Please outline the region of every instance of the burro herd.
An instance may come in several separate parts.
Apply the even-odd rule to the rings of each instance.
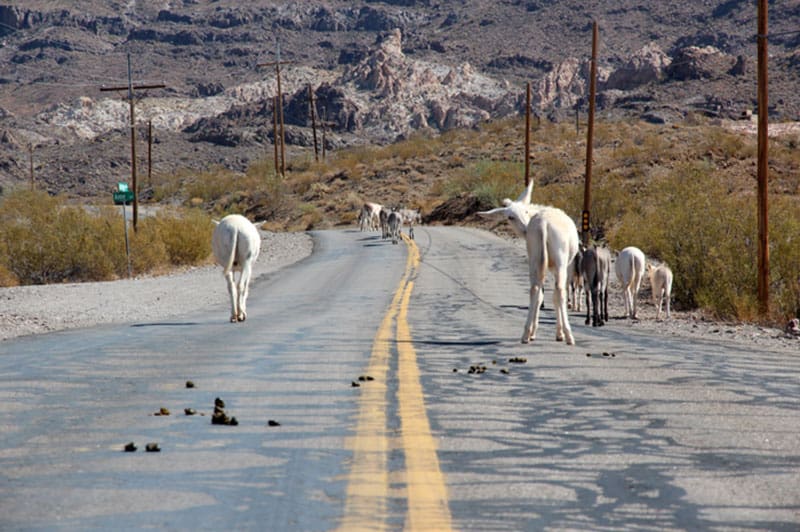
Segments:
[[[503,206],[480,212],[480,216],[505,218],[516,234],[525,241],[529,267],[530,297],[528,314],[521,339],[522,344],[535,340],[543,297],[543,286],[548,270],[554,277],[553,306],[556,313],[556,340],[571,345],[575,343],[569,320],[568,308],[581,312],[581,299],[585,297],[586,325],[601,326],[608,321],[608,288],[612,261],[617,279],[622,287],[626,318],[638,319],[638,295],[644,274],[648,275],[657,312],[656,319],[661,319],[664,305],[666,318],[670,318],[670,302],[673,274],[667,264],[647,262],[644,253],[632,245],[621,250],[613,262],[610,250],[604,245],[583,246],[575,222],[562,210],[552,206],[533,204],[531,198],[534,184],[532,180],[516,200],[503,199]],[[212,236],[212,249],[217,263],[222,266],[231,300],[231,323],[246,320],[246,303],[253,264],[259,255],[261,240],[258,230],[261,223],[252,223],[243,216],[233,213],[218,221]],[[381,231],[382,239],[391,239],[393,244],[399,243],[402,228],[407,226],[409,238],[414,239],[414,226],[422,223],[419,210],[385,207],[379,203],[365,202],[358,212],[358,226],[361,231]],[[241,272],[237,281],[234,272]]]
[[[478,213],[484,216],[504,217],[519,236],[525,240],[528,258],[530,285],[530,299],[528,315],[520,342],[527,343],[535,339],[543,294],[543,286],[547,270],[554,276],[553,305],[556,312],[556,340],[575,345],[567,311],[570,306],[580,311],[581,294],[586,293],[586,325],[601,326],[608,320],[608,283],[611,267],[611,252],[604,246],[582,247],[575,222],[562,210],[551,206],[532,204],[531,199],[534,184],[532,179],[516,201],[503,199],[503,206]],[[643,275],[648,272],[653,290],[653,298],[658,308],[657,320],[661,317],[662,302],[666,299],[666,317],[670,317],[669,303],[673,276],[667,264],[647,265],[644,253],[631,245],[620,252],[615,263],[615,272],[623,290],[627,317],[637,319],[637,301]]]

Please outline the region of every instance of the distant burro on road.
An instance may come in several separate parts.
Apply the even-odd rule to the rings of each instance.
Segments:
[[[289,267],[253,278],[245,323],[230,324],[225,296],[168,320],[146,320],[0,341],[0,530],[174,529],[183,530],[796,530],[800,527],[800,361],[795,348],[753,349],[753,344],[656,333],[646,319],[635,324],[614,307],[606,327],[593,328],[574,318],[574,347],[555,341],[553,308],[541,312],[540,334],[530,345],[519,344],[519,328],[527,313],[528,285],[525,251],[512,243],[477,229],[423,226],[400,246],[358,229],[313,232],[314,254]],[[216,416],[238,423],[211,423]]]

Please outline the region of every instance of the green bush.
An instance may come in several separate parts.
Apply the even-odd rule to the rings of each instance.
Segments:
[[[800,317],[800,241],[800,198],[783,196],[770,199],[769,220],[770,254],[770,284],[771,306],[776,317],[782,319]],[[754,210],[754,203],[749,207]]]
[[[519,176],[523,173],[522,163],[503,161],[490,161],[484,160],[473,164],[466,169],[462,175],[448,181],[444,188],[445,194],[451,197],[462,193],[469,193],[481,200],[484,204],[499,205],[504,198],[516,199],[523,187]]]
[[[757,306],[755,286],[757,281],[757,239],[755,203],[750,198],[729,194],[727,185],[704,163],[693,163],[677,168],[674,173],[638,192],[636,198],[640,206],[625,213],[608,235],[611,245],[618,250],[629,245],[640,247],[646,255],[667,262],[675,273],[673,296],[677,304],[684,308],[700,307],[712,310],[720,318],[752,319],[756,314]]]

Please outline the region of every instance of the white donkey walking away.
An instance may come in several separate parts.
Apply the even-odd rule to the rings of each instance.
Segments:
[[[246,305],[253,265],[260,253],[261,237],[256,226],[243,216],[236,214],[226,216],[220,221],[214,221],[216,226],[212,236],[212,249],[217,263],[224,268],[223,273],[226,280],[231,302],[231,322],[245,321],[247,316]],[[236,271],[241,272],[237,283],[233,278]]]
[[[574,340],[568,318],[567,299],[568,268],[579,248],[578,232],[574,222],[564,211],[554,207],[531,204],[532,180],[516,201],[508,199],[502,200],[505,206],[478,213],[485,216],[500,215],[506,218],[517,234],[526,240],[529,265],[530,289],[530,299],[528,316],[521,340],[524,344],[535,339],[538,326],[539,312],[543,296],[542,289],[548,268],[555,276],[555,286],[553,292],[553,302],[556,313],[556,341],[564,340],[568,345],[574,345]]]
[[[619,254],[616,260],[615,267],[617,278],[622,286],[626,312],[626,317],[637,319],[638,301],[638,294],[641,285],[641,281],[645,271],[645,255],[639,248],[631,246],[623,249]]]

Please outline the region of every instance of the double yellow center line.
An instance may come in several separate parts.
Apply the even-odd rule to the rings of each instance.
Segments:
[[[341,531],[370,530],[388,530],[390,498],[405,496],[407,503],[404,530],[452,530],[446,485],[439,465],[436,443],[432,435],[425,407],[418,365],[407,320],[409,302],[414,284],[412,280],[419,266],[419,251],[414,241],[404,237],[409,252],[404,275],[394,295],[390,308],[377,331],[368,368],[369,375],[375,379],[361,389],[357,430],[352,442],[353,462],[349,476],[344,516],[340,524]],[[396,345],[398,374],[397,405],[401,426],[401,436],[398,441],[390,440],[387,427],[387,382],[392,343]],[[389,452],[398,448],[403,451],[405,459],[404,490],[391,491],[387,466]],[[392,341],[393,324],[396,326],[396,342]]]

